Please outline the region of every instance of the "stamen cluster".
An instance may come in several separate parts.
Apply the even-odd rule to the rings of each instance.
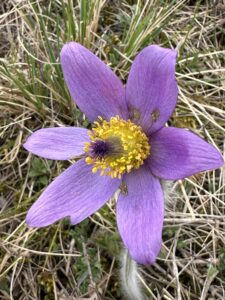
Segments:
[[[141,127],[131,122],[130,120],[126,121],[117,116],[111,118],[109,122],[99,117],[99,120],[94,122],[94,126],[89,134],[91,142],[86,143],[84,149],[87,154],[86,161],[87,164],[93,164],[93,173],[94,173],[101,169],[101,175],[107,175],[113,178],[120,178],[124,173],[128,173],[133,169],[138,169],[143,163],[150,153],[150,147],[147,136],[142,131]],[[102,148],[104,142],[107,150],[104,155],[99,156],[98,152],[101,150],[102,155]],[[101,149],[98,149],[98,144]]]

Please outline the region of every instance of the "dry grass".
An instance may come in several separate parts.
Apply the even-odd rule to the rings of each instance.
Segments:
[[[181,127],[188,127],[224,152],[225,110],[225,70],[224,66],[225,42],[224,28],[225,6],[224,1],[160,1],[156,0],[142,1],[67,0],[61,1],[2,0],[0,4],[0,98],[0,207],[1,211],[0,224],[1,235],[0,250],[0,298],[17,300],[28,299],[39,300],[62,299],[123,299],[120,288],[118,256],[122,247],[115,223],[115,202],[111,202],[90,218],[74,228],[65,220],[43,229],[28,229],[24,222],[27,210],[49,182],[70,164],[70,163],[49,161],[32,156],[23,149],[22,145],[28,135],[38,128],[63,124],[88,126],[88,122],[78,109],[74,107],[64,83],[59,63],[59,53],[62,46],[67,40],[75,40],[83,43],[105,61],[125,82],[131,62],[138,51],[148,44],[154,43],[178,49],[177,78],[180,90],[178,106],[169,123]],[[151,267],[140,267],[139,276],[147,299],[184,300],[200,300],[225,299],[225,198],[224,173],[219,170],[199,174],[182,181],[173,182],[170,186],[171,198],[167,205],[164,227],[162,251],[155,265]]]

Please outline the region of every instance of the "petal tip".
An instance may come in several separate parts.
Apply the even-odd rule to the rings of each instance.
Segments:
[[[29,152],[36,154],[34,151],[36,144],[36,138],[37,134],[36,133],[37,131],[33,133],[29,136],[27,138],[24,144],[23,143],[23,148]]]
[[[68,55],[68,51],[72,51],[70,50],[75,51],[80,49],[78,48],[85,48],[80,44],[79,43],[72,41],[70,41],[65,44],[64,45],[61,50],[60,55],[61,61],[63,58],[63,57]]]
[[[29,136],[23,145],[23,148],[28,151],[30,152],[30,142],[29,141],[30,137]]]
[[[51,222],[48,222],[47,219],[43,218],[41,212],[38,211],[37,202],[35,202],[28,211],[25,221],[28,226],[28,227],[33,228],[37,228],[46,227],[46,226],[51,224]]]
[[[219,165],[218,168],[219,168],[223,167],[225,162],[224,159],[224,158],[220,152],[219,151],[218,164]]]
[[[213,158],[214,162],[214,166],[208,170],[217,169],[223,167],[224,163],[224,158],[220,151],[217,148],[210,144],[207,144],[211,146],[211,158]]]
[[[35,215],[35,214],[32,213],[28,211],[28,213],[26,217],[25,221],[28,227],[33,228],[40,228],[45,227],[52,224],[53,223],[44,222],[38,219]]]
[[[163,53],[167,53],[167,55],[169,54],[175,57],[173,57],[175,60],[178,54],[178,51],[174,49],[169,48],[165,48],[160,46],[156,44],[151,44],[153,45],[150,45],[147,47],[143,49],[143,50],[147,49],[145,50],[148,51],[154,49],[157,51],[159,51]]]
[[[130,250],[129,253],[132,258],[133,259],[138,263],[144,265],[153,265],[156,261],[158,254],[158,253],[155,254],[151,251],[150,251],[144,255],[141,255],[134,253],[133,254]]]
[[[31,217],[29,211],[26,217],[25,221],[27,225],[27,226],[33,228],[38,226],[35,225],[35,221],[34,223],[33,220],[32,215]]]

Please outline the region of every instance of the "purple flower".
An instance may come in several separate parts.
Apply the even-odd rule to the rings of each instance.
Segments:
[[[142,264],[153,264],[161,248],[163,219],[164,214],[163,193],[159,179],[173,180],[180,179],[202,171],[219,168],[224,164],[221,154],[212,146],[188,130],[164,126],[174,110],[177,101],[178,91],[175,75],[176,51],[162,48],[156,45],[152,45],[141,51],[134,61],[125,88],[113,72],[99,59],[92,53],[81,45],[71,41],[63,47],[61,54],[61,62],[65,79],[72,97],[90,121],[94,122],[92,130],[73,127],[39,129],[30,136],[24,146],[29,151],[44,158],[60,160],[67,160],[82,156],[80,160],[72,165],[51,183],[29,210],[26,221],[29,226],[36,227],[43,227],[65,217],[70,217],[71,224],[77,224],[99,209],[120,188],[120,192],[117,204],[117,220],[118,228],[124,243],[133,259]]]

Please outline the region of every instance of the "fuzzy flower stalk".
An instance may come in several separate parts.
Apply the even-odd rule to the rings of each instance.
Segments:
[[[176,105],[178,93],[178,89],[175,77],[176,54],[174,50],[162,48],[156,45],[148,46],[139,53],[133,63],[125,87],[108,66],[86,48],[76,42],[70,42],[64,46],[61,52],[61,63],[65,79],[72,98],[93,125],[91,130],[74,127],[44,128],[33,133],[23,146],[32,153],[48,159],[59,160],[68,160],[80,157],[82,158],[73,164],[51,183],[29,210],[26,219],[27,224],[32,227],[42,227],[47,226],[65,217],[69,217],[72,224],[77,224],[95,212],[104,205],[107,200],[114,195],[115,191],[120,190],[117,203],[117,224],[122,239],[132,258],[137,262],[143,264],[153,264],[161,248],[164,211],[163,191],[159,180],[174,180],[181,179],[199,172],[218,168],[223,165],[223,159],[218,150],[188,130],[165,126]]]

